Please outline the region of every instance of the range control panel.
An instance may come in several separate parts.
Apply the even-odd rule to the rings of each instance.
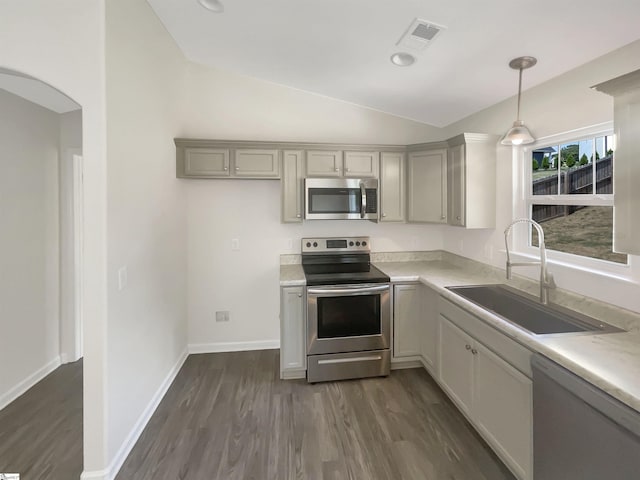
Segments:
[[[329,238],[303,238],[301,241],[302,248],[301,249],[302,253],[342,253],[346,252],[357,253],[370,253],[370,241],[369,237],[331,237]]]

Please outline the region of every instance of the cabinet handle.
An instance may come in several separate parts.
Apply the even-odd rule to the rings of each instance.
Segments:
[[[223,170],[227,171],[225,170],[228,170],[228,167],[226,166],[224,166],[223,169]]]
[[[345,168],[345,171],[348,172],[351,170],[349,168]]]
[[[385,212],[384,214],[383,212],[382,217],[386,217],[387,216]]]
[[[300,299],[302,296],[302,294],[300,293],[297,295]]]
[[[339,168],[335,168],[335,171],[338,172],[339,172]]]
[[[241,167],[237,166],[235,168],[236,171],[240,170],[240,168]]]
[[[465,345],[466,350],[471,350],[471,346],[468,344]]]
[[[459,220],[462,218],[459,216],[457,216],[456,219]]]
[[[472,349],[471,352],[474,356],[475,355],[478,353],[476,349]]]
[[[297,214],[296,216],[297,218],[301,218],[301,214]]]
[[[440,217],[442,220],[446,219],[446,217],[447,216],[443,215]]]

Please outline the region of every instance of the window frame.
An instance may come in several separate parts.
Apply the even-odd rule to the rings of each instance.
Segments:
[[[514,186],[517,193],[514,197],[514,212],[517,218],[532,218],[532,211],[533,205],[575,205],[615,207],[615,192],[611,194],[573,194],[533,195],[532,170],[533,151],[548,146],[558,146],[583,140],[594,139],[598,137],[614,135],[613,121],[539,138],[532,144],[521,147],[521,155],[519,155],[519,167],[514,170]],[[626,264],[554,250],[547,248],[547,257],[550,263],[561,265],[576,269],[593,272],[624,279],[631,280],[633,256],[628,255]],[[532,226],[514,228],[512,241],[515,254],[527,259],[539,257],[539,249],[529,244]]]

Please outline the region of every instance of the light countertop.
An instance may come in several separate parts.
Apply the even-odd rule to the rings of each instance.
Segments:
[[[436,290],[440,295],[456,304],[531,350],[541,353],[629,406],[640,412],[640,315],[595,301],[585,301],[584,297],[570,294],[562,296],[562,305],[631,331],[622,333],[590,334],[535,335],[516,326],[446,289],[447,286],[473,285],[492,283],[505,283],[503,272],[496,268],[469,261],[461,261],[459,257],[443,255],[441,260],[434,259],[411,261],[376,261],[375,266],[391,277],[391,282],[420,282]],[[281,265],[281,286],[297,286],[305,284],[304,273],[299,265]]]

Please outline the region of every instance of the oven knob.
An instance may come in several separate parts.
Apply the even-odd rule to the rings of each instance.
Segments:
[[[307,248],[310,248],[311,247],[311,243],[309,242],[307,242],[306,245]]]
[[[352,241],[350,241],[349,244],[349,246],[353,247],[354,246],[354,242]]]
[[[313,247],[318,247],[318,243],[317,242],[313,242]]]
[[[360,246],[360,242],[358,240],[356,243],[357,248],[358,247]]]
[[[362,243],[362,246],[366,246],[367,244],[366,240],[365,242],[364,240]]]

